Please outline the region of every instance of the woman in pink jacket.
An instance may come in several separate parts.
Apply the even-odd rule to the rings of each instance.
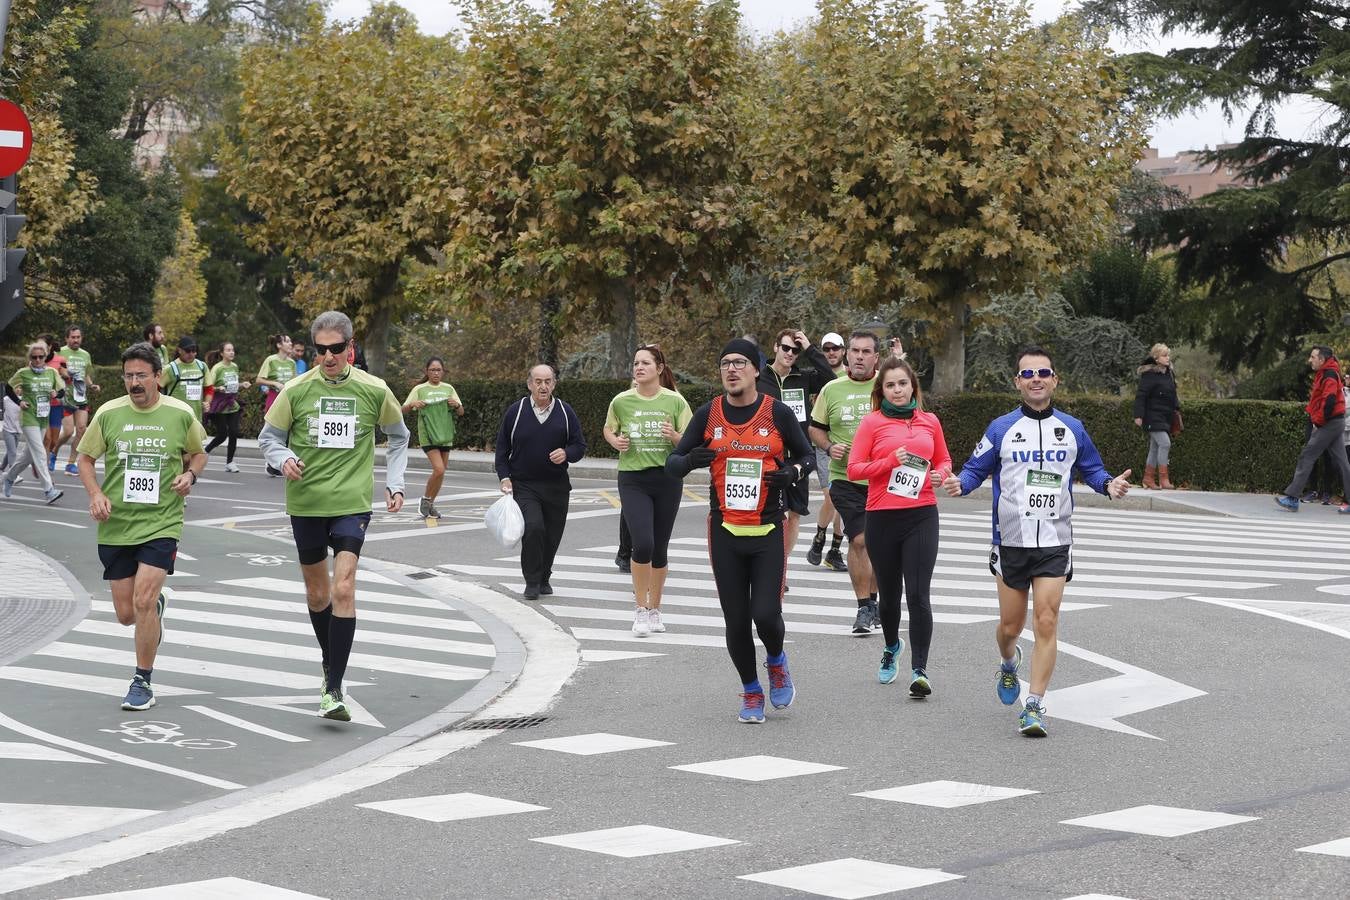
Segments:
[[[926,670],[933,625],[929,591],[938,551],[939,522],[934,489],[951,471],[952,464],[939,418],[922,410],[922,398],[916,375],[907,361],[892,356],[880,366],[872,393],[873,411],[862,419],[852,443],[847,469],[849,479],[869,479],[865,535],[879,593],[879,609],[885,645],[877,677],[882,684],[893,683],[897,676],[897,660],[905,647],[898,634],[902,590],[908,603],[912,672],[909,695],[922,700],[933,691]]]

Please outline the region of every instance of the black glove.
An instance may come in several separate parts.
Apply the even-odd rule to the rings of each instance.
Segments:
[[[784,490],[795,484],[799,478],[797,470],[794,466],[785,466],[767,474],[765,477],[765,483],[771,487]]]
[[[716,452],[710,448],[703,446],[697,446],[689,452],[686,456],[691,469],[696,468],[709,467],[716,457]]]

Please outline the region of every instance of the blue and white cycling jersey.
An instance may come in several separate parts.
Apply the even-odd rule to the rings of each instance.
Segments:
[[[1070,487],[1075,473],[1095,491],[1105,494],[1111,477],[1080,421],[1051,407],[1041,412],[1023,406],[993,421],[959,475],[963,494],[968,494],[993,475],[993,545],[1029,548],[1066,546],[1072,543],[1071,517],[1073,502]]]

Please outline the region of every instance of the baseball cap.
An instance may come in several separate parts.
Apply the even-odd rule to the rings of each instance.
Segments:
[[[841,335],[835,332],[829,332],[822,337],[821,342],[822,346],[827,345],[845,346],[845,342]]]

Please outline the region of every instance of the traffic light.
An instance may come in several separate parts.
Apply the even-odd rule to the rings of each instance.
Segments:
[[[0,329],[6,328],[24,309],[24,286],[22,264],[27,250],[13,245],[27,218],[17,212],[17,196],[18,188],[16,175],[0,179]]]

